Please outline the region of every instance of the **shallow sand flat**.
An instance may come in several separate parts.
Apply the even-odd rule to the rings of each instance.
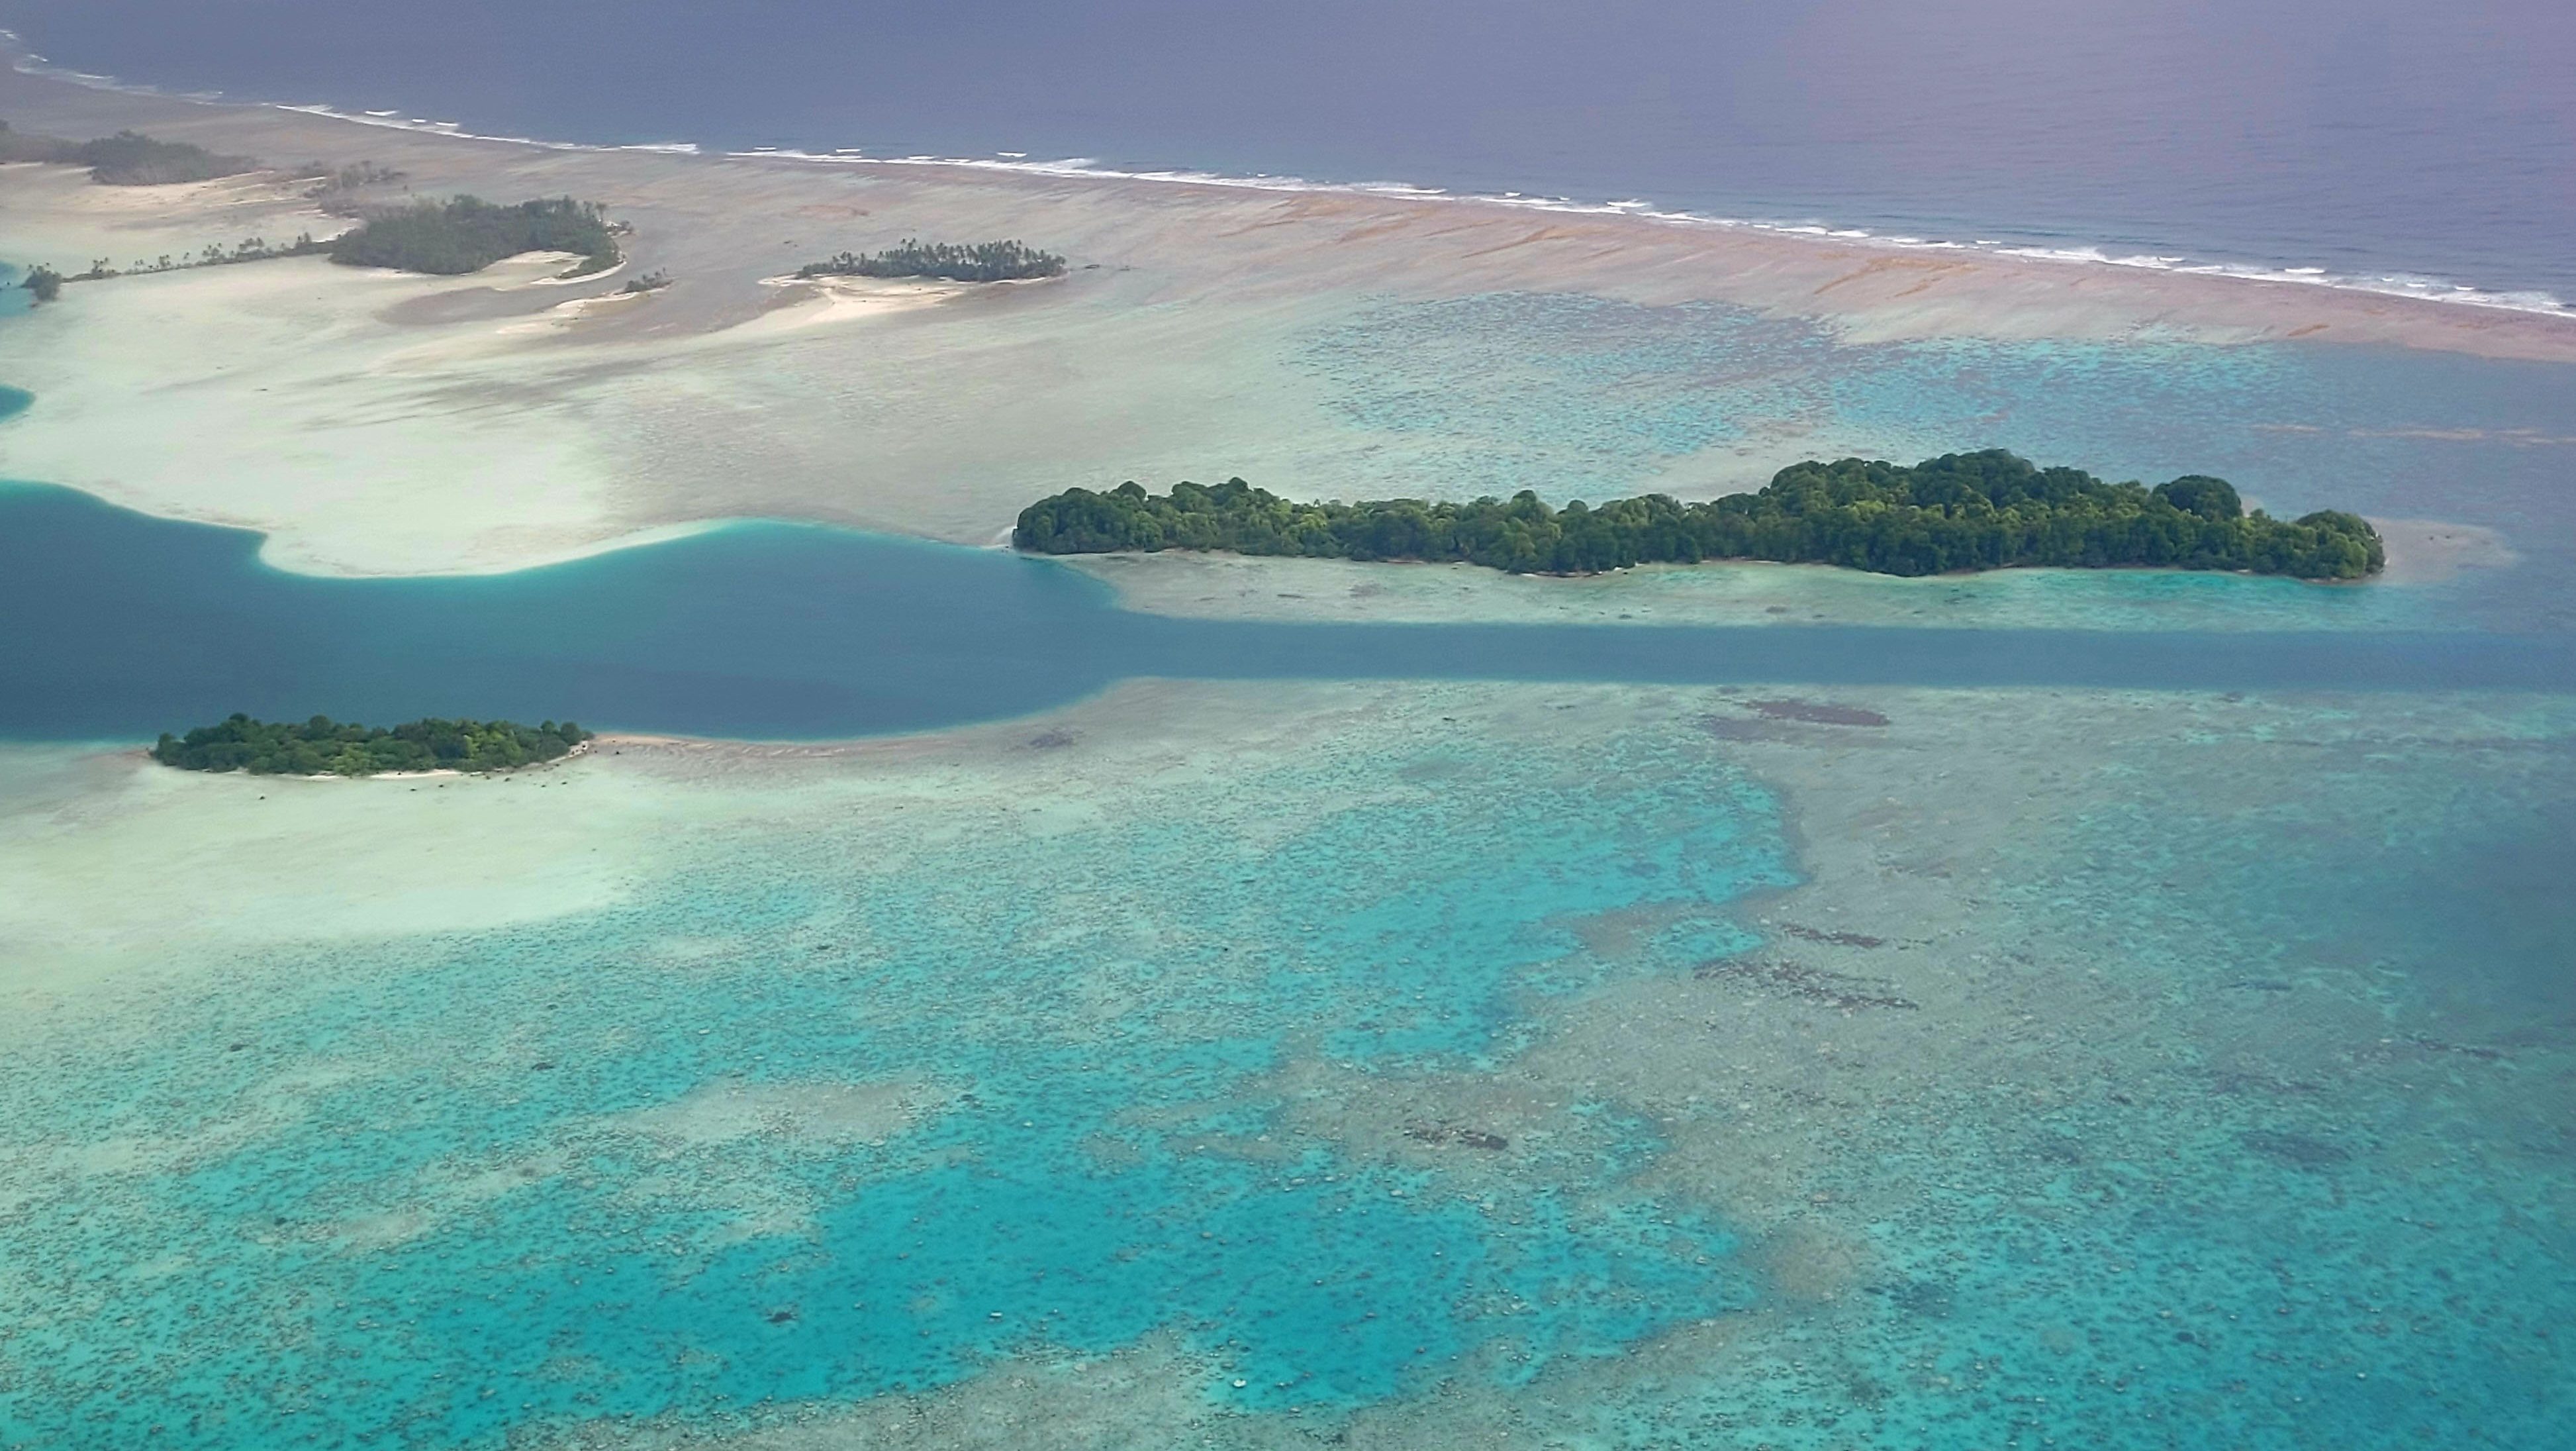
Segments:
[[[119,269],[194,256],[211,243],[229,248],[252,236],[280,246],[302,235],[330,237],[350,223],[324,214],[303,194],[306,186],[266,172],[196,183],[151,187],[95,185],[81,168],[19,163],[0,166],[0,237],[7,240],[2,259],[17,267],[41,262],[68,276],[85,270],[98,258]]]
[[[160,768],[137,752],[15,745],[0,748],[0,998],[24,1004],[51,1000],[54,993],[144,975],[190,952],[257,951],[287,943],[379,938],[391,934],[482,929],[600,908],[629,890],[662,807],[632,779],[588,770],[581,761],[504,777],[392,778],[366,781],[265,779]]]
[[[543,277],[546,264],[509,263],[468,284],[338,268],[318,259],[296,259],[74,285],[66,302],[17,321],[0,345],[8,373],[42,402],[0,438],[0,474],[69,484],[145,512],[275,530],[268,556],[277,565],[368,573],[459,573],[490,561],[568,557],[632,532],[618,522],[607,488],[614,463],[579,416],[592,405],[527,370],[474,365],[500,346],[497,323],[466,321],[383,330],[375,315],[392,304]]]
[[[2145,274],[2002,257],[1898,254],[1845,242],[1457,202],[913,166],[563,150],[432,136],[310,116],[106,93],[15,74],[0,78],[0,114],[72,134],[130,124],[275,158],[367,159],[405,169],[415,192],[593,196],[636,225],[629,274],[667,271],[676,285],[648,298],[608,303],[619,278],[545,288],[507,281],[368,278],[306,262],[77,285],[41,319],[0,330],[0,372],[40,398],[0,439],[0,467],[156,511],[270,529],[272,559],[305,570],[362,573],[490,570],[564,557],[658,528],[750,514],[826,520],[979,544],[993,541],[1028,500],[1068,485],[1242,474],[1308,496],[1493,488],[1495,466],[1565,491],[1660,488],[1693,497],[1754,484],[1791,457],[1954,445],[1942,411],[1841,418],[1775,380],[1819,371],[1813,349],[1868,349],[1894,339],[2008,339],[2018,348],[2167,339],[2337,338],[2517,358],[2576,358],[2576,323],[2279,284]],[[1497,368],[1473,349],[1492,321],[1441,305],[1536,294],[1629,309],[1616,317],[1542,316],[1579,371],[1597,366],[1595,330],[1808,320],[1814,339],[1703,338],[1666,363],[1676,390],[1711,368],[1746,396],[1625,413],[1617,379]],[[760,285],[808,259],[912,236],[1022,236],[1075,259],[1069,278],[891,309]],[[0,173],[0,253],[123,254],[134,198],[98,199],[53,170]],[[238,208],[209,189],[148,189],[173,212],[154,235],[180,250],[240,236]],[[1455,396],[1501,389],[1462,413]],[[1427,345],[1401,328],[1447,329]]]
[[[2387,525],[2393,563],[2386,577],[2359,587],[2188,571],[2016,570],[1904,579],[1825,566],[1742,563],[1641,567],[1593,576],[1514,575],[1473,565],[1366,562],[1171,552],[1068,557],[1067,563],[1113,586],[1124,609],[1194,618],[1341,622],[1615,624],[1681,626],[1836,625],[1979,629],[2235,630],[2403,628],[2427,623],[2426,598],[2402,586],[2446,582],[2462,570],[2501,565],[2491,531],[2415,520]]]

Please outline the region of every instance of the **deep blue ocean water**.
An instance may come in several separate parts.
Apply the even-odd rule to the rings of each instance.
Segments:
[[[1667,0],[1333,0],[1301,6],[1132,0],[1066,5],[1004,0],[963,11],[874,0],[745,0],[717,11],[682,0],[443,1],[257,0],[211,7],[158,0],[4,0],[0,20],[58,66],[173,89],[454,122],[471,131],[574,141],[1092,159],[1111,167],[1194,169],[1652,203],[1711,215],[2284,268],[2311,267],[2363,281],[2405,276],[2575,299],[2576,10],[2552,0],[2282,0],[2066,5],[2040,0],[1806,0],[1688,4]]]

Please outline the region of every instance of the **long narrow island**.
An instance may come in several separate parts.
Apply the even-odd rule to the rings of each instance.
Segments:
[[[211,772],[245,771],[252,774],[355,777],[440,770],[479,773],[503,771],[563,758],[591,739],[593,734],[571,722],[546,721],[533,728],[512,722],[428,718],[384,729],[334,721],[319,714],[302,723],[269,723],[237,713],[220,723],[190,730],[182,737],[164,732],[150,753],[155,762],[182,769]]]
[[[1183,481],[1157,496],[1131,481],[1105,494],[1075,487],[1023,510],[1012,537],[1017,549],[1048,554],[1186,550],[1382,561],[1466,562],[1517,573],[1586,574],[1642,564],[1744,560],[1824,564],[1902,576],[2040,566],[2087,568],[2132,567],[2237,571],[2320,580],[2359,580],[2385,567],[2383,541],[2366,521],[2350,512],[2318,511],[2287,522],[2244,507],[2236,490],[2223,479],[2192,474],[2153,486],[2108,482],[2074,468],[2041,468],[2005,450],[1944,455],[1910,467],[1853,458],[1803,462],[1783,469],[1760,491],[1686,505],[1662,494],[1554,509],[1532,492],[1460,503],[1402,499],[1298,504],[1234,478],[1213,488]]]
[[[825,260],[802,265],[794,275],[801,280],[841,277],[985,282],[1033,280],[1063,276],[1068,265],[1065,257],[1030,247],[1014,238],[970,245],[924,242],[909,238],[884,252],[871,254],[843,252]]]
[[[564,197],[501,205],[469,195],[361,211],[361,224],[324,244],[330,260],[345,265],[379,267],[435,275],[467,275],[511,256],[544,251],[571,252],[584,259],[564,276],[577,277],[606,271],[620,262],[615,230],[599,204]]]

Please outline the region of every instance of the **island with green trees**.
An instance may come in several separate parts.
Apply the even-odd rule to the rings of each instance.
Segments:
[[[0,162],[31,162],[88,167],[92,181],[106,185],[139,186],[196,182],[242,174],[261,169],[255,158],[215,153],[192,143],[164,141],[128,130],[109,137],[82,142],[13,131],[0,121]]]
[[[1064,275],[1068,261],[1062,256],[1034,249],[1014,239],[970,245],[941,243],[928,244],[909,238],[886,252],[871,254],[844,252],[824,261],[804,264],[795,275],[801,279],[848,276],[890,279],[933,279],[966,282],[986,282],[1048,278]]]
[[[571,252],[584,259],[564,276],[585,276],[615,267],[620,259],[615,230],[599,205],[566,197],[503,205],[461,195],[443,202],[424,200],[397,207],[366,211],[361,225],[330,240],[325,250],[332,261],[346,265],[378,267],[437,275],[465,275],[512,256],[539,251]]]
[[[2193,475],[2154,486],[2108,482],[2073,468],[2041,468],[2005,450],[1933,458],[1911,467],[1858,459],[1802,462],[1783,469],[1760,492],[1686,504],[1661,495],[1552,508],[1532,492],[1462,503],[1400,499],[1355,503],[1296,503],[1234,479],[1212,488],[1185,482],[1158,496],[1131,482],[1103,494],[1076,487],[1024,509],[1012,537],[1017,548],[1045,554],[1189,550],[1364,560],[1466,562],[1518,573],[1589,574],[1641,564],[1741,560],[1825,564],[1901,576],[2030,567],[2135,567],[2238,571],[2321,580],[2358,580],[2385,567],[2383,543],[2369,523],[2350,512],[2319,511],[2288,522],[2245,510],[2236,490],[2222,479]]]
[[[30,270],[19,286],[30,293],[34,304],[50,303],[58,299],[66,279],[59,273],[44,265],[37,265]]]
[[[371,188],[395,185],[408,179],[408,173],[364,160],[333,167],[327,163],[317,160],[307,162],[293,173],[296,179],[310,183],[304,195],[320,204],[320,209],[333,215],[356,215],[360,207],[355,195]]]
[[[292,242],[273,242],[261,236],[248,237],[228,246],[211,242],[194,254],[162,254],[152,259],[135,259],[128,267],[116,268],[107,257],[94,258],[87,270],[59,279],[74,282],[103,280],[132,275],[143,275],[327,253],[330,243],[314,239],[310,233],[300,233]]]
[[[182,769],[211,772],[245,771],[253,774],[358,777],[390,773],[447,770],[477,773],[503,771],[566,757],[593,737],[573,722],[547,721],[534,727],[503,721],[425,719],[384,729],[340,722],[318,715],[300,724],[263,722],[238,713],[218,724],[194,729],[179,737],[164,732],[150,753],[155,762]]]

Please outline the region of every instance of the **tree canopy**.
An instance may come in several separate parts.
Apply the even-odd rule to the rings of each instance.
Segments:
[[[215,153],[192,143],[164,141],[126,129],[110,137],[81,142],[13,131],[0,122],[0,162],[37,162],[88,167],[93,181],[110,185],[156,185],[208,180],[257,170],[260,162],[250,157]]]
[[[808,263],[798,269],[797,277],[810,279],[828,276],[860,276],[880,278],[932,278],[970,282],[982,282],[1051,277],[1063,274],[1068,266],[1065,257],[1033,249],[1014,239],[970,245],[928,244],[908,238],[895,247],[878,254],[843,253],[821,262]]]
[[[573,252],[585,257],[575,274],[603,270],[617,263],[619,254],[612,230],[599,206],[565,197],[500,206],[468,195],[442,202],[426,200],[369,214],[361,225],[331,240],[327,252],[334,262],[440,275],[469,274],[508,257],[535,251]]]
[[[535,727],[502,721],[424,719],[385,729],[342,723],[317,715],[300,724],[261,722],[238,712],[221,723],[189,730],[183,737],[163,733],[151,753],[156,761],[176,768],[213,772],[247,771],[253,774],[368,776],[387,772],[450,769],[471,772],[499,771],[559,758],[592,736],[573,722],[546,721]]]
[[[1858,459],[1801,462],[1782,470],[1759,492],[1686,505],[1662,495],[1552,508],[1531,491],[1461,503],[1398,499],[1352,503],[1295,503],[1234,478],[1213,488],[1185,482],[1158,496],[1131,481],[1107,493],[1073,488],[1024,509],[1013,535],[1017,548],[1051,554],[1178,549],[1372,560],[1462,561],[1517,572],[1589,573],[1647,563],[1738,559],[1820,563],[1906,576],[2027,566],[2094,567],[2134,566],[2245,571],[2317,579],[2359,579],[2384,567],[2383,542],[2367,522],[2349,513],[2322,510],[2288,522],[2245,509],[2226,481],[2196,474],[2155,486],[2106,482],[2079,469],[2038,467],[2003,449],[1941,456],[1911,467]]]

